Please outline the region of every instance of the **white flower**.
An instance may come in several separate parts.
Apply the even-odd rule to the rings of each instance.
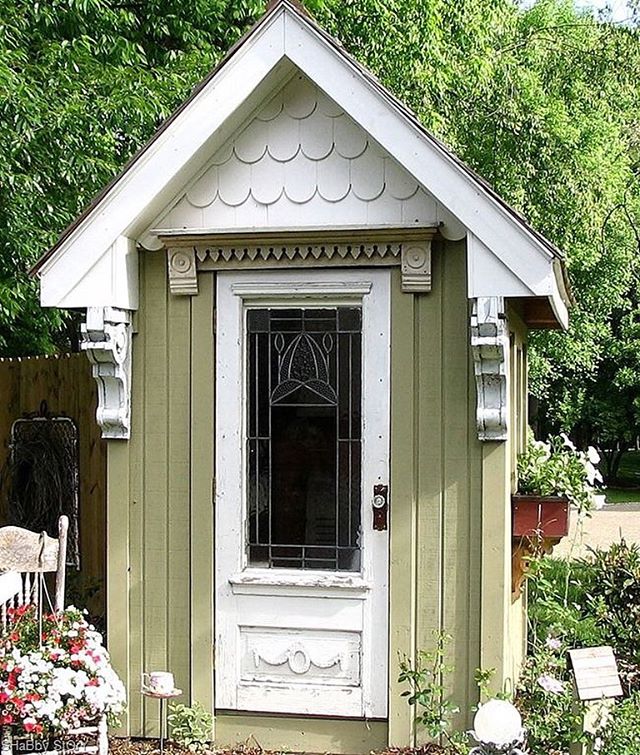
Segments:
[[[560,437],[561,437],[563,441],[563,445],[573,451],[576,451],[576,447],[566,434],[567,433],[560,433]]]
[[[537,682],[545,691],[556,694],[562,694],[564,691],[564,686],[563,682],[552,676],[547,674],[542,674],[537,680]]]
[[[562,645],[561,641],[557,638],[549,636],[545,642],[546,647],[551,650],[555,651],[560,649]]]
[[[597,451],[593,446],[589,446],[586,452],[588,460],[594,465],[599,464],[600,460],[600,456]]]

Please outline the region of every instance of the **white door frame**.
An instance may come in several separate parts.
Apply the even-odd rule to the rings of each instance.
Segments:
[[[383,718],[387,715],[388,671],[388,531],[373,531],[372,522],[373,485],[389,483],[390,296],[390,271],[385,268],[223,272],[217,274],[216,326],[216,708]],[[362,305],[362,418],[362,569],[360,573],[257,568],[247,566],[245,547],[245,346],[244,323],[248,307],[321,307]],[[324,684],[304,682],[302,669],[310,664],[302,642],[316,648],[318,670],[333,662],[338,677]],[[275,670],[288,664],[294,686],[279,677],[247,676],[247,653],[259,661],[261,656]],[[289,645],[280,642],[281,625]],[[247,618],[253,604],[258,615]]]

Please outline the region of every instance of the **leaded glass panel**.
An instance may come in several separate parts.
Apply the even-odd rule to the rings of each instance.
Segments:
[[[362,314],[358,307],[338,307],[322,309],[252,309],[247,311],[247,446],[248,556],[250,564],[257,566],[356,571],[360,570],[361,450],[361,346]]]

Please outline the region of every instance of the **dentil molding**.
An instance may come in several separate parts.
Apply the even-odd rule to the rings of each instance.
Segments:
[[[198,291],[198,272],[212,270],[270,269],[367,265],[401,266],[402,290],[408,293],[423,293],[431,291],[431,242],[437,228],[406,228],[369,230],[347,229],[338,231],[326,229],[302,233],[287,231],[278,234],[259,232],[248,235],[223,234],[209,237],[187,236],[159,236],[166,249],[169,286],[173,295],[196,295]]]

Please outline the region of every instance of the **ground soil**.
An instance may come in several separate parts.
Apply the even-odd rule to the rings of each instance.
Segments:
[[[159,741],[155,739],[117,738],[110,738],[109,749],[111,755],[159,755]],[[429,744],[414,748],[390,748],[374,755],[447,755],[447,750],[435,744]],[[208,751],[219,755],[277,755],[264,750],[256,743],[245,743],[231,749],[215,749]],[[192,755],[188,750],[175,744],[170,741],[166,741],[164,749],[165,755]]]

